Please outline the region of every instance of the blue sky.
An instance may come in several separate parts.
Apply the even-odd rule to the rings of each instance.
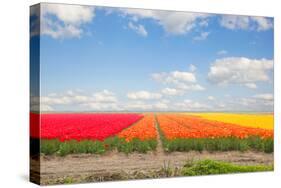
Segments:
[[[168,11],[113,8],[55,4],[41,4],[41,34],[35,33],[31,38],[31,44],[40,38],[41,94],[41,110],[45,111],[273,111],[273,18],[208,14]]]

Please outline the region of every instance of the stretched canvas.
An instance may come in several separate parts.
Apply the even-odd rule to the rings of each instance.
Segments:
[[[139,179],[190,176],[267,171],[272,171],[274,164],[273,154],[274,136],[274,79],[273,75],[274,63],[273,34],[274,20],[270,17],[231,15],[144,9],[45,3],[41,3],[30,7],[30,181],[42,185]]]

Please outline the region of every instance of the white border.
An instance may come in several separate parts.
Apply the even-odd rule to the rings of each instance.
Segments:
[[[35,4],[41,1],[36,0],[22,1],[11,0],[1,4],[0,18],[1,30],[0,38],[1,52],[0,71],[1,100],[0,107],[1,111],[0,126],[1,152],[0,157],[1,187],[35,187],[35,185],[28,182],[28,125],[29,103],[29,15],[29,5]],[[266,16],[274,17],[275,25],[275,58],[275,71],[275,161],[275,172],[271,173],[262,173],[212,176],[146,180],[128,181],[90,184],[80,184],[81,187],[120,187],[124,188],[133,186],[137,188],[149,187],[172,187],[176,186],[202,187],[230,188],[245,187],[277,187],[280,182],[279,177],[281,177],[281,152],[280,147],[281,143],[280,128],[280,116],[281,112],[280,103],[281,72],[280,68],[281,32],[281,15],[280,6],[277,0],[196,0],[191,1],[187,0],[82,0],[54,0],[50,1],[46,0],[43,2],[49,2],[94,5],[155,9],[216,13],[247,15]],[[59,187],[77,187],[77,185],[61,186]]]

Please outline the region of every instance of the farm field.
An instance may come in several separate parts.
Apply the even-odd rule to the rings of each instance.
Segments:
[[[218,173],[248,172],[273,170],[273,149],[274,135],[268,117],[274,115],[264,114],[246,115],[249,123],[256,121],[249,117],[258,118],[259,123],[249,125],[245,125],[245,114],[237,115],[228,114],[224,117],[224,113],[208,116],[204,113],[200,114],[180,113],[103,113],[96,114],[92,113],[70,114],[36,114],[30,113],[31,140],[40,139],[40,156],[42,163],[41,174],[45,184],[65,183],[69,181],[74,182],[103,181],[116,179],[136,179],[144,177],[161,177],[198,175],[201,173],[193,171],[201,166],[210,165],[206,170],[206,174],[215,165],[229,167],[229,171],[219,170]],[[76,169],[75,173],[69,174],[69,167],[59,167],[62,160]],[[224,118],[233,117],[244,120],[242,121]],[[79,176],[87,172],[92,171],[92,169],[97,169],[92,173]],[[136,169],[141,169],[144,174],[140,175]],[[40,130],[38,127],[40,119],[41,125]],[[190,168],[183,167],[191,164]],[[194,158],[199,159],[194,162]]]
[[[272,130],[274,125],[274,119],[272,114],[246,114],[224,113],[188,113],[186,114],[198,116],[209,120],[218,121],[226,123],[230,123],[248,127],[261,128],[268,129]]]
[[[75,140],[85,140],[83,139],[92,140],[103,140],[108,137],[112,136],[134,123],[141,119],[144,116],[140,114],[42,114],[40,121],[41,121],[40,128],[40,138],[45,139],[59,139],[60,141]],[[39,136],[32,133],[31,131],[31,136]],[[36,116],[36,114],[33,114],[30,116]],[[30,118],[36,118],[32,117]]]
[[[130,153],[135,152],[145,153],[149,151],[154,151],[161,141],[161,146],[166,152],[181,151],[201,151],[205,150],[210,151],[244,151],[249,150],[260,151],[269,153],[273,152],[273,130],[269,128],[273,122],[269,120],[274,115],[262,114],[250,115],[240,114],[202,114],[148,113],[142,114],[133,113],[127,114],[123,113],[115,114],[48,114],[41,114],[40,119],[41,124],[39,137],[38,125],[39,115],[31,113],[31,136],[35,139],[41,138],[41,152],[47,154],[54,154],[65,155],[73,153],[97,153],[102,154],[109,150],[111,151],[116,149],[120,152]],[[245,126],[245,122],[249,122],[249,126]],[[157,141],[158,135],[160,139]],[[252,123],[257,121],[259,123]]]
[[[267,152],[273,152],[273,131],[265,129],[241,126],[236,124],[232,124],[218,121],[214,121],[203,118],[197,116],[177,114],[162,114],[157,116],[157,120],[161,131],[162,141],[164,144],[165,150],[169,152],[174,151],[186,151],[195,150],[200,151],[204,150],[213,151],[224,151],[237,150],[242,151],[254,149],[255,150]]]

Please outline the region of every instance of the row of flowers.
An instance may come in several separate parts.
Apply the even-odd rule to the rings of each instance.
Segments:
[[[233,124],[215,121],[208,120],[198,117],[189,115],[171,114],[159,114],[157,116],[158,122],[162,131],[164,135],[167,139],[184,138],[214,138],[233,137],[242,138],[240,139],[246,138],[250,136],[258,136],[262,138],[273,138],[273,131],[265,129],[257,128],[253,128],[245,127]]]
[[[30,125],[31,137],[37,138],[48,139],[59,139],[60,141],[71,140],[82,140],[86,139],[91,140],[99,140],[101,141],[110,136],[114,136],[124,129],[128,127],[142,118],[143,118],[143,115],[130,113],[132,114],[82,114],[38,114],[30,113]]]
[[[133,125],[126,129],[122,131],[118,134],[118,137],[123,138],[125,138],[126,141],[130,141],[135,138],[142,140],[145,140],[156,139],[157,135],[157,131],[155,125],[155,119],[153,114],[147,114],[139,121]]]

